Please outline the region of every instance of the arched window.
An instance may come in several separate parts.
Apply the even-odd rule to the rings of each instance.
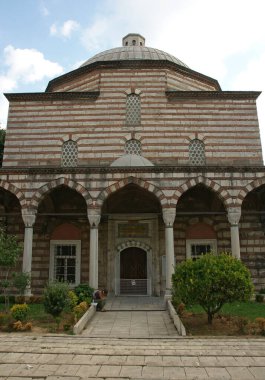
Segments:
[[[195,139],[191,141],[189,147],[189,158],[190,164],[200,166],[205,165],[205,147],[203,141],[202,141],[198,139]]]
[[[62,157],[61,162],[62,166],[67,167],[73,167],[77,166],[78,156],[78,151],[77,144],[76,142],[72,140],[65,141],[62,147]]]
[[[125,144],[125,152],[126,154],[130,154],[141,155],[141,142],[139,140],[133,139],[129,139]]]
[[[135,94],[131,94],[127,96],[126,107],[126,124],[129,125],[139,125],[140,123],[141,104],[140,103],[140,96]]]

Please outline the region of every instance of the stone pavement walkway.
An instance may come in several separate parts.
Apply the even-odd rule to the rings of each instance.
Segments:
[[[107,296],[106,310],[118,311],[127,310],[135,311],[139,310],[143,311],[166,310],[166,302],[164,297],[134,296]]]
[[[151,379],[155,380],[170,379],[233,379],[244,380],[265,379],[265,339],[248,339],[220,338],[205,339],[176,337],[158,338],[153,339],[147,338],[138,339],[122,338],[92,338],[73,336],[33,336],[21,334],[2,334],[0,349],[0,380],[70,380],[93,379],[108,380],[121,379],[126,380]]]
[[[82,332],[82,336],[93,337],[122,337],[126,338],[137,337],[153,337],[176,336],[178,335],[177,331],[167,311],[110,311],[106,312],[97,312],[93,318],[88,324],[86,329]]]
[[[120,379],[125,380],[133,379],[174,380],[200,379],[265,380],[265,339],[207,338],[180,337],[176,333],[161,299],[139,297],[132,299],[118,297],[114,300],[109,299],[107,306],[109,311],[105,313],[98,312],[81,336],[56,335],[36,336],[16,333],[0,335],[0,380],[87,380],[91,379],[108,380]]]

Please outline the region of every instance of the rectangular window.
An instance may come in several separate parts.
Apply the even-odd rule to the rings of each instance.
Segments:
[[[75,286],[80,283],[80,261],[81,241],[51,241],[51,246],[50,269],[50,279],[69,283],[69,285]]]
[[[209,240],[199,239],[191,239],[186,241],[187,254],[187,258],[192,258],[190,259],[195,260],[204,254],[212,252],[216,254],[217,252],[217,247],[216,240],[214,239]]]

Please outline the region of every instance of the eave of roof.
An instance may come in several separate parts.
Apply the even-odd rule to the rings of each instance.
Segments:
[[[171,100],[192,99],[205,99],[209,98],[213,99],[217,98],[218,99],[257,99],[258,97],[261,93],[261,91],[183,91],[173,90],[169,90],[165,92],[167,97]]]
[[[97,99],[99,97],[100,93],[99,91],[81,92],[73,91],[75,92],[45,92],[23,93],[6,93],[4,94],[6,98],[10,101],[34,101],[39,100],[43,101],[56,100],[67,100],[84,99],[93,101]]]
[[[29,175],[44,174],[83,174],[98,173],[102,174],[113,173],[132,173],[137,172],[146,173],[178,173],[182,172],[187,173],[205,173],[208,171],[220,173],[243,173],[247,172],[256,173],[265,173],[265,165],[232,165],[230,166],[218,165],[192,166],[192,165],[173,166],[169,165],[156,165],[146,167],[142,166],[134,167],[96,166],[61,167],[59,166],[48,166],[40,167],[42,166],[22,167],[4,167],[0,168],[0,175],[25,174]]]
[[[166,60],[122,60],[118,61],[102,61],[95,62],[89,65],[84,66],[72,71],[62,75],[50,81],[45,91],[48,92],[53,91],[54,86],[71,81],[75,78],[85,73],[88,73],[96,69],[118,69],[129,68],[133,69],[146,68],[152,67],[153,68],[167,68],[172,69],[185,75],[210,84],[210,85],[214,86],[217,91],[221,91],[221,88],[217,80],[195,71],[191,69]]]

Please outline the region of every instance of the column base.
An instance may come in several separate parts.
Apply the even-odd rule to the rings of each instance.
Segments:
[[[166,289],[164,296],[164,299],[167,300],[171,300],[172,298],[172,294],[171,289]]]

